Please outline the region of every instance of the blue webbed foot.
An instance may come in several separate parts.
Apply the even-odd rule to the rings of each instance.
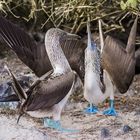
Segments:
[[[117,113],[114,107],[114,100],[110,100],[110,108],[104,111],[103,113],[104,115],[113,116],[117,116]]]
[[[114,108],[110,108],[106,110],[102,113],[105,115],[112,116],[117,116],[117,113],[115,109]]]
[[[91,114],[96,114],[98,112],[98,108],[95,106],[91,105],[85,109],[84,112],[84,113]]]
[[[68,129],[62,127],[60,121],[56,121],[51,119],[45,118],[44,119],[44,126],[48,128],[51,128],[57,130],[61,132],[68,132],[72,133],[79,132],[78,130]]]

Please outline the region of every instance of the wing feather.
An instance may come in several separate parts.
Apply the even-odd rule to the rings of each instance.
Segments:
[[[103,68],[107,70],[107,71],[110,75],[112,79],[112,80],[118,89],[121,93],[125,93],[128,89],[132,81],[135,74],[135,64],[136,62],[134,57],[128,53],[126,51],[124,47],[125,45],[119,41],[109,36],[107,36],[107,38],[105,40],[105,45],[103,49],[102,58],[102,64]]]
[[[21,60],[24,63],[31,69],[35,72],[35,74],[39,77],[46,73],[47,72],[52,69],[51,65],[46,52],[44,45],[38,44],[26,33],[21,29],[15,25],[13,24],[9,21],[2,17],[0,17],[0,35],[9,46],[9,47],[13,49],[13,50]]]
[[[40,109],[44,109],[49,108],[58,103],[66,96],[72,87],[75,78],[75,74],[72,72],[71,72],[66,75],[61,75],[63,76],[53,78],[46,81],[42,81],[41,83],[36,86],[33,92],[29,97],[26,103],[27,103],[27,111],[32,111]]]
[[[50,70],[52,69],[48,56],[46,52],[45,45],[43,44],[38,44],[24,31],[6,19],[2,17],[0,17],[0,36],[3,38],[10,48],[12,48],[19,58],[24,63],[31,69],[35,72],[35,74],[39,77],[46,73]],[[75,38],[67,39],[67,38],[62,42],[60,42],[60,44],[64,53],[70,64],[73,70],[75,70],[82,79],[83,79],[84,75],[84,51],[86,47],[86,46],[82,41]]]
[[[84,64],[84,57],[85,53],[84,52],[86,48],[86,44],[82,41],[78,39],[72,38],[73,39],[68,39],[67,41],[67,39],[63,42],[61,44],[62,50],[63,50],[66,57],[72,69],[75,70],[83,82],[84,78],[85,71]]]

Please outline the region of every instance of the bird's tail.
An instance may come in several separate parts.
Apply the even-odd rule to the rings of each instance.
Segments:
[[[19,116],[17,120],[17,124],[18,123],[20,118],[24,113],[23,109],[24,105],[27,100],[27,94],[26,93],[19,83],[17,79],[10,69],[9,69],[7,65],[4,66],[6,70],[7,70],[9,74],[12,78],[13,80],[13,84],[12,85],[14,90],[16,94],[17,95],[12,95],[5,97],[2,98],[4,99],[0,99],[0,101],[4,101],[2,102],[7,101],[8,102],[9,101],[13,101],[17,100],[15,101],[19,100],[20,101]]]
[[[19,99],[22,103],[24,99],[25,101],[27,98],[27,94],[26,93],[19,83],[17,79],[10,69],[9,69],[7,65],[4,66],[5,68],[8,72],[11,77],[12,77],[13,81],[12,85],[14,90],[16,94],[14,97],[14,95],[12,96],[5,97],[5,101],[14,101]],[[17,94],[17,98],[16,96]]]

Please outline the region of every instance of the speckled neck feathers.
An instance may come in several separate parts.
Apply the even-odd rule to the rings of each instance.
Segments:
[[[91,69],[95,74],[96,72],[96,75],[100,78],[101,71],[100,70],[100,58],[99,53],[97,49],[98,48],[94,48],[94,51],[92,48],[87,48],[85,51],[85,71],[87,71],[87,69]],[[92,49],[92,51],[90,50]]]
[[[54,70],[54,73],[65,73],[71,71],[70,65],[69,64],[61,48],[60,43],[67,38],[67,33],[61,30],[56,28],[54,28],[50,29],[46,34],[45,39],[45,45],[48,56],[52,66]]]

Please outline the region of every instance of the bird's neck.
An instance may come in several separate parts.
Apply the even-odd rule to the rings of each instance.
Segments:
[[[54,40],[51,40],[51,42],[45,42],[46,46],[46,49],[49,59],[54,70],[54,73],[66,73],[72,70],[71,69],[71,68],[66,58],[62,49],[61,50],[60,42],[56,40],[52,39]]]
[[[90,48],[87,48],[85,51],[85,73],[89,71],[91,71],[97,75],[97,78],[98,76],[100,80],[100,72],[101,74],[100,67],[100,58],[96,49],[96,47],[94,50]]]

